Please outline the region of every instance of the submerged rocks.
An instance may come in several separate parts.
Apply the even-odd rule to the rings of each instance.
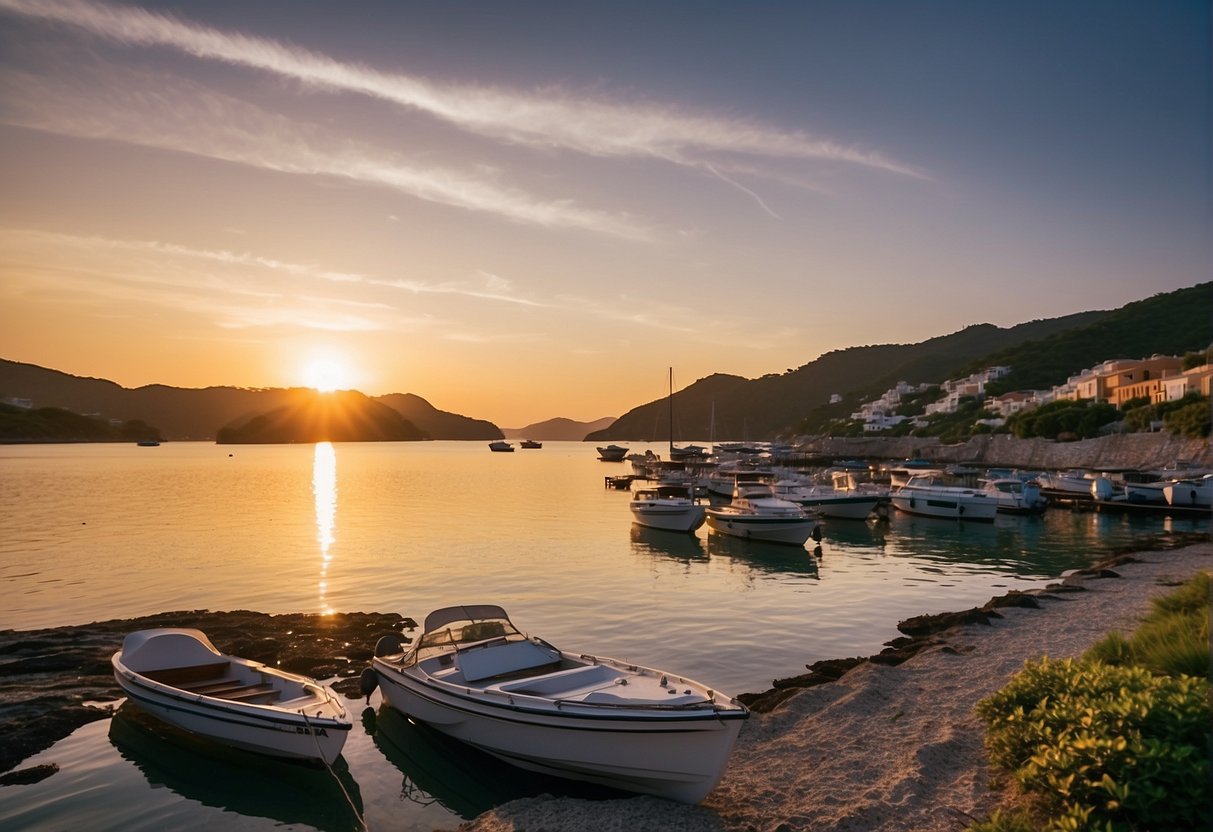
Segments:
[[[121,694],[113,678],[110,658],[129,631],[160,627],[193,627],[205,632],[219,650],[319,679],[342,678],[334,687],[349,698],[359,698],[358,675],[370,660],[376,640],[384,634],[417,627],[411,619],[394,613],[299,614],[271,615],[248,611],[219,612],[182,610],[133,619],[32,631],[0,631],[0,728],[6,740],[0,746],[0,772],[4,772],[91,721],[108,717]]]

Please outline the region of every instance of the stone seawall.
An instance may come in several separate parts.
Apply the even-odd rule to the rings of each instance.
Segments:
[[[923,458],[938,462],[1035,469],[1098,468],[1129,468],[1154,469],[1184,463],[1213,469],[1213,450],[1208,439],[1190,439],[1166,433],[1134,433],[1112,435],[1072,442],[1060,442],[1044,439],[1020,439],[1004,434],[973,437],[965,443],[947,445],[934,438],[910,437],[798,437],[795,444],[799,451],[816,456],[840,458],[891,459]]]

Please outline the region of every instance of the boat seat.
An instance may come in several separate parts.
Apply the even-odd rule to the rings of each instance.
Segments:
[[[619,671],[604,665],[591,665],[559,671],[530,679],[500,685],[502,691],[527,695],[551,696],[600,687],[612,683],[623,674]]]
[[[210,695],[212,691],[225,689],[244,684],[241,680],[235,677],[224,677],[210,679],[194,683],[181,683],[174,686],[182,690],[190,692]]]
[[[219,693],[213,693],[208,695],[232,701],[245,701],[267,696],[277,697],[278,693],[272,684],[266,683],[244,685]]]
[[[217,662],[147,671],[142,673],[145,677],[161,683],[183,688],[197,684],[208,684],[221,681],[225,675],[230,665],[229,661],[225,660]]]

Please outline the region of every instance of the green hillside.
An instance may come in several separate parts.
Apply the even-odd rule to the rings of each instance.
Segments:
[[[862,399],[875,396],[902,380],[912,383],[943,381],[956,375],[977,356],[1100,320],[1107,312],[1088,312],[1050,320],[1034,321],[1007,329],[984,323],[916,344],[863,346],[830,352],[797,369],[752,380],[735,376],[713,375],[674,394],[675,441],[700,440],[766,440],[800,430],[807,414],[819,412],[846,414]],[[606,429],[589,435],[587,440],[669,440],[669,402],[663,398],[631,410]],[[844,398],[840,405],[828,406],[829,398],[836,393]]]
[[[1122,307],[1088,326],[1072,329],[998,351],[968,365],[969,371],[994,364],[1011,366],[1012,373],[991,387],[992,394],[1019,389],[1046,389],[1063,383],[1072,375],[1109,359],[1141,359],[1156,354],[1177,355],[1204,350],[1213,342],[1213,283],[1205,283],[1193,287],[1151,297]]]

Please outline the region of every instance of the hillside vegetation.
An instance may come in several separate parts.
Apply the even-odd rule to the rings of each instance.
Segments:
[[[1012,390],[1049,388],[1065,382],[1071,375],[1110,359],[1140,359],[1156,354],[1177,355],[1204,350],[1213,342],[1213,282],[1204,284],[1156,296],[1129,304],[1089,325],[1052,334],[1046,337],[994,352],[968,364],[962,375],[994,364],[1012,367],[1010,375],[988,385],[990,396]]]
[[[773,439],[781,435],[817,432],[813,429],[851,412],[859,401],[878,395],[901,380],[938,383],[955,376],[977,356],[1093,323],[1110,313],[1088,312],[1061,318],[1029,322],[1006,330],[986,323],[915,344],[892,344],[856,347],[830,352],[799,368],[749,381],[738,376],[712,375],[674,394],[674,440],[681,441],[692,439]],[[659,399],[629,411],[607,429],[588,435],[587,440],[669,440],[669,402]],[[844,399],[837,405],[828,405],[831,395],[837,393]]]
[[[1011,366],[1012,374],[986,388],[991,395],[1009,389],[1048,388],[1064,382],[1070,375],[1106,360],[1200,351],[1210,346],[1213,311],[1213,282],[1133,302],[1115,311],[1093,311],[1002,328],[983,323],[918,343],[858,346],[830,352],[800,367],[751,379],[722,374],[710,375],[673,394],[673,406],[665,394],[630,410],[608,426],[583,435],[587,441],[767,440],[796,435],[818,435],[900,381],[935,384],[993,365]],[[255,429],[277,431],[296,405],[300,390],[221,387],[189,389],[152,385],[131,390],[102,379],[82,378],[32,365],[0,360],[0,397],[30,398],[39,407],[55,407],[79,413],[100,413],[108,420],[141,420],[158,426],[167,439],[212,439],[220,427],[237,425],[251,430],[253,417],[264,416]],[[500,439],[505,432],[490,422],[444,412],[414,394],[391,394],[374,400],[397,413],[421,435],[436,439]],[[964,438],[981,412],[979,406],[946,421],[937,419],[930,435]],[[367,436],[394,435],[400,427],[366,412]],[[533,439],[558,437],[529,434],[534,427],[559,423],[554,419],[523,430]],[[1185,416],[1186,436],[1201,428]]]
[[[115,426],[104,420],[82,415],[58,408],[41,408],[28,410],[0,403],[0,442],[114,442],[159,441],[163,438],[157,429],[139,420],[131,420]]]

